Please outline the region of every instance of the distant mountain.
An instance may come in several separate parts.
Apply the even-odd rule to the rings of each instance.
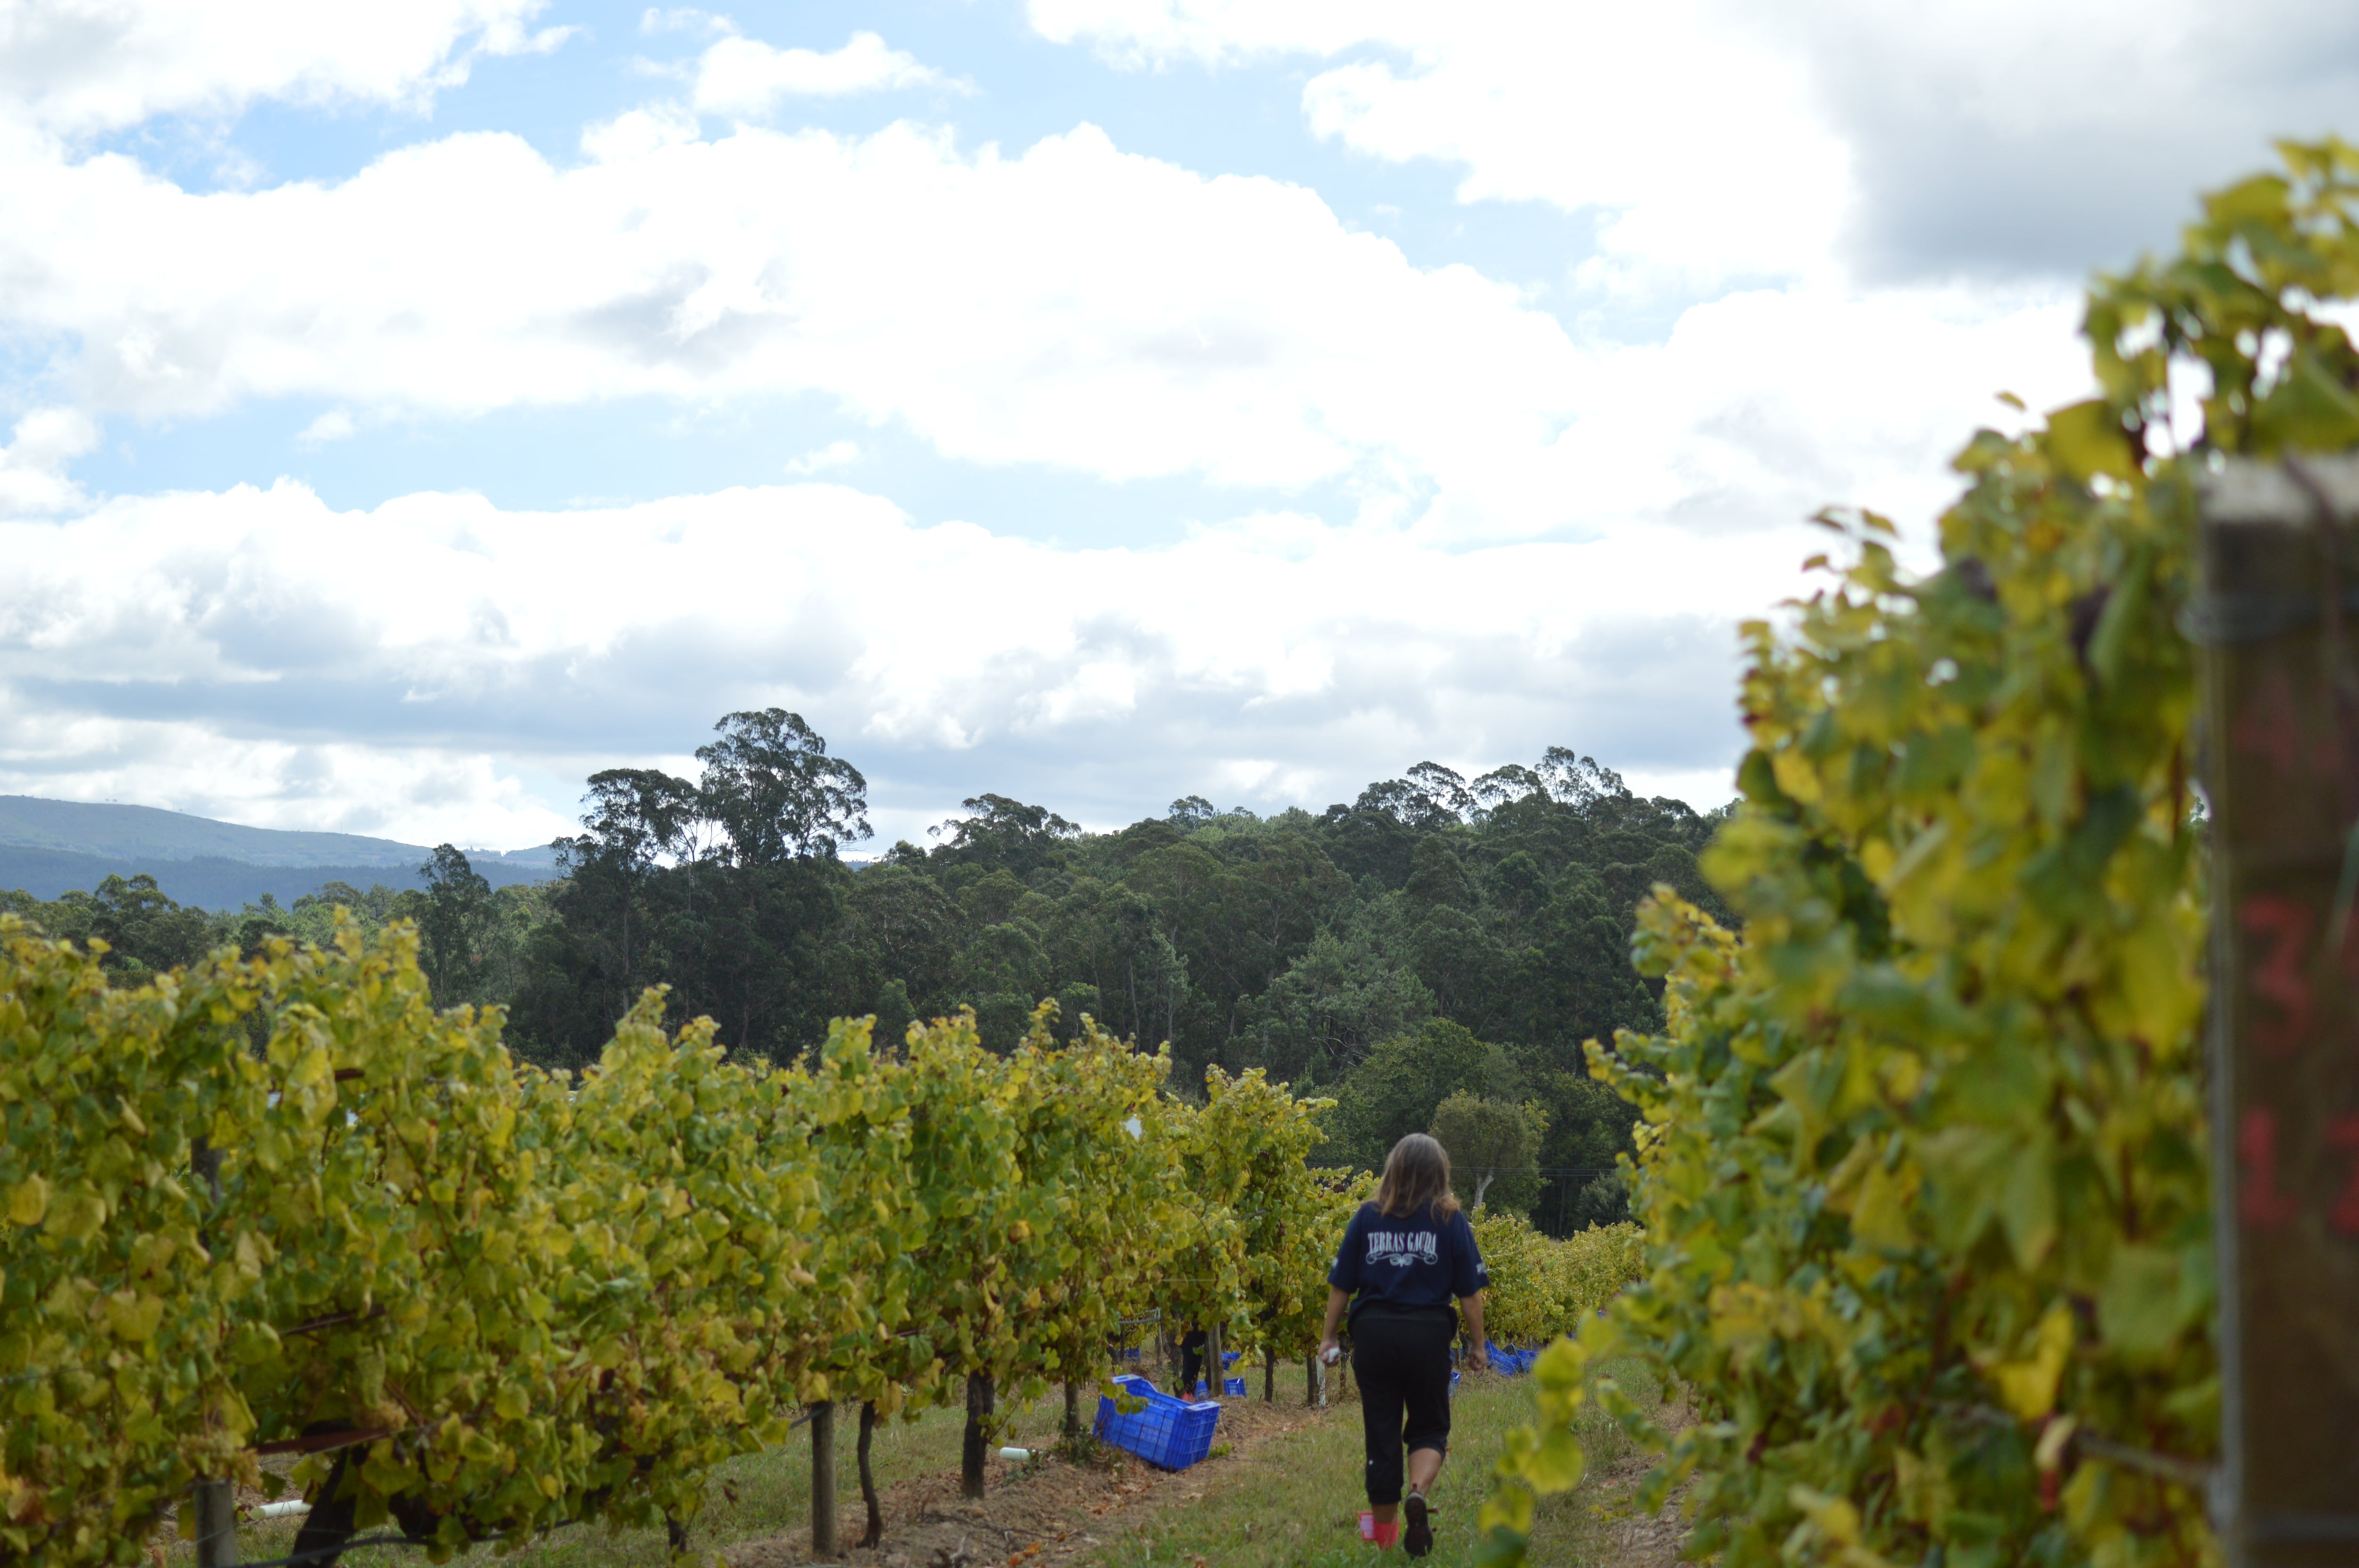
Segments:
[[[229,859],[257,866],[415,866],[431,854],[430,847],[352,834],[269,829],[237,825],[148,806],[0,795],[0,846],[156,860]],[[469,849],[470,860],[487,859],[546,866],[552,863],[553,852],[545,845],[509,853]]]
[[[20,889],[49,900],[69,890],[94,888],[107,874],[151,873],[167,894],[181,903],[234,910],[268,892],[284,903],[334,880],[364,889],[374,881],[402,889],[421,885],[416,869],[431,855],[431,848],[364,836],[250,827],[147,806],[0,795],[0,889]],[[469,862],[494,885],[549,880],[555,875],[553,849],[540,846],[506,853],[469,849]]]

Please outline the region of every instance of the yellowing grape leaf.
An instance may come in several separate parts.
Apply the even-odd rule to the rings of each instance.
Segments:
[[[2035,1330],[2028,1354],[2017,1359],[1994,1362],[1985,1371],[2006,1409],[2026,1422],[2040,1421],[2054,1408],[2059,1383],[2069,1358],[2073,1336],[2071,1308],[2060,1303],[2049,1308]]]
[[[20,1227],[33,1227],[40,1224],[48,1209],[49,1199],[49,1186],[43,1177],[36,1174],[19,1183],[11,1194],[8,1215],[11,1223]]]

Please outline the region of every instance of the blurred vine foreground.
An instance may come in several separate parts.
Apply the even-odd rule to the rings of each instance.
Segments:
[[[2093,285],[2083,323],[2101,394],[2017,438],[1979,431],[1954,460],[1967,488],[1940,521],[1941,568],[1920,579],[1897,572],[1880,516],[1824,515],[1847,549],[1783,627],[1748,623],[1743,805],[1703,863],[1745,925],[1741,940],[1661,889],[1634,942],[1642,968],[1668,978],[1666,1032],[1588,1045],[1593,1072],[1644,1109],[1634,1210],[1646,1233],[1646,1278],[1539,1364],[1543,1420],[1512,1446],[1484,1519],[1492,1562],[1520,1562],[1535,1497],[1577,1482],[1584,1364],[1608,1350],[1643,1355],[1700,1393],[1702,1420],[1670,1433],[1603,1380],[1597,1400],[1661,1455],[1640,1500],[1654,1509],[1685,1481],[1692,1555],[1743,1568],[1777,1563],[1977,1568],[2021,1563],[2127,1568],[2216,1561],[2200,1487],[2217,1444],[2218,1390],[2199,1032],[2205,928],[2193,771],[2194,652],[2174,623],[2192,588],[2196,482],[2224,456],[2359,446],[2359,356],[2330,315],[2359,293],[2359,148],[2283,144],[2284,168],[2208,196],[2178,255]]]

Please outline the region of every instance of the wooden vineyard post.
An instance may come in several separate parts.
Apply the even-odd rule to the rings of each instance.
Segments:
[[[191,1487],[197,1568],[235,1568],[239,1562],[234,1482],[226,1478],[199,1477]],[[220,1152],[204,1139],[192,1140],[190,1167],[205,1202],[208,1217],[221,1206]]]
[[[2233,462],[2205,485],[2201,521],[2202,589],[2185,623],[2202,648],[2212,841],[2212,1000],[2209,1037],[2223,1384],[2223,1454],[2212,1509],[2233,1568],[2316,1568],[2359,1563],[2359,459]]]
[[[990,1374],[970,1373],[966,1381],[967,1406],[962,1450],[962,1497],[969,1500],[980,1500],[985,1494],[986,1443],[995,1404],[995,1384]]]
[[[833,1441],[835,1404],[822,1400],[810,1407],[811,1447],[810,1489],[810,1525],[813,1557],[832,1557],[840,1552]]]

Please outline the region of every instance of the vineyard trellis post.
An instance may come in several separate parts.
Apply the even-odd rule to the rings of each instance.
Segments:
[[[2231,462],[2206,483],[2201,504],[2201,588],[2184,625],[2202,648],[2212,838],[2212,996],[2210,1033],[2223,1391],[2223,1453],[2212,1509],[2233,1568],[2282,1568],[2349,1562],[2359,1541],[2359,457]]]
[[[191,1504],[194,1527],[197,1568],[236,1568],[238,1554],[234,1482],[227,1478],[204,1476],[193,1482]],[[222,1153],[204,1138],[196,1138],[190,1142],[190,1167],[209,1220],[220,1209],[222,1197],[219,1171]]]
[[[995,1387],[993,1376],[979,1372],[969,1374],[966,1380],[966,1417],[962,1447],[962,1497],[968,1500],[979,1500],[984,1497],[987,1442],[995,1405]]]
[[[814,1557],[833,1557],[839,1552],[834,1444],[834,1404],[831,1401],[819,1401],[810,1406],[810,1432],[811,1445],[810,1485],[810,1528]]]

